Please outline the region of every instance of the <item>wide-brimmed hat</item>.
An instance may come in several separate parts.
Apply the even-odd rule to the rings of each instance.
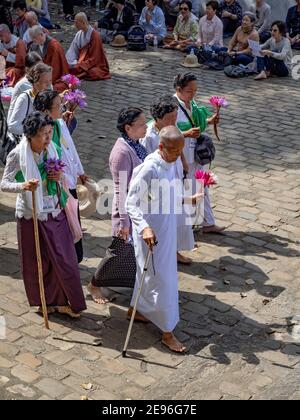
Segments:
[[[103,192],[99,185],[93,180],[89,179],[84,185],[79,184],[76,189],[78,197],[80,214],[83,217],[88,217],[92,215],[92,214],[96,212],[96,207],[98,198],[102,195]]]
[[[127,42],[124,36],[119,34],[120,35],[116,35],[110,44],[113,47],[123,47],[127,46]]]
[[[191,68],[200,67],[197,56],[193,54],[190,54],[186,56],[184,62],[180,64],[181,66]]]

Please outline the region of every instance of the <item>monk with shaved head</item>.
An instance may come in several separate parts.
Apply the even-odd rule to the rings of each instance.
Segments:
[[[5,66],[6,74],[9,79],[9,86],[13,86],[24,76],[25,72],[25,66],[26,46],[24,42],[16,36],[12,34],[9,28],[6,24],[0,24],[0,56],[2,56],[3,65]]]
[[[175,163],[181,155],[185,141],[183,135],[176,126],[166,126],[160,132],[160,141],[159,148],[154,153],[150,154],[140,166],[136,167],[133,173],[126,203],[126,210],[133,224],[133,238],[136,257],[137,271],[135,287],[128,315],[132,315],[132,308],[141,285],[141,280],[147,255],[149,248],[153,253],[153,257],[150,261],[146,275],[145,281],[137,307],[136,320],[144,322],[152,322],[162,331],[162,343],[172,351],[179,353],[183,353],[187,351],[186,347],[176,338],[173,332],[179,320],[178,282],[177,263],[177,217],[187,199],[183,195],[183,184],[181,179],[175,179]],[[189,203],[195,205],[200,196],[196,195],[192,197],[188,197]]]
[[[78,31],[73,40],[69,49],[66,54],[67,60],[69,65],[70,73],[74,74],[81,79],[88,80],[93,80],[110,79],[109,66],[103,47],[102,41],[99,33],[90,26],[86,14],[80,11],[75,17],[74,23]]]
[[[65,52],[60,42],[46,34],[41,26],[36,25],[29,29],[30,36],[32,40],[32,44],[29,51],[34,51],[38,53],[42,58],[44,63],[52,67],[52,82],[54,90],[56,90],[60,92],[64,91],[67,87],[65,83],[61,81],[61,77],[69,73],[68,63],[66,59]]]

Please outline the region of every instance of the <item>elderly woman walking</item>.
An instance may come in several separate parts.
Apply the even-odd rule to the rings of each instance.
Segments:
[[[66,166],[64,169],[64,173],[67,185],[73,197],[77,200],[76,184],[77,186],[78,177],[83,185],[88,178],[85,173],[75,146],[67,125],[63,119],[63,114],[62,113],[63,109],[61,96],[57,91],[49,90],[45,90],[38,93],[38,94],[35,98],[33,106],[35,110],[42,112],[50,116],[54,120],[53,135],[52,140],[56,145],[62,149],[62,159]],[[82,262],[83,258],[83,253],[82,238],[75,245],[78,263]],[[79,211],[78,213],[79,221],[80,221]]]
[[[147,156],[147,149],[140,143],[140,139],[144,138],[147,130],[146,117],[141,109],[128,107],[122,110],[119,115],[117,127],[122,135],[117,140],[110,154],[109,163],[114,185],[114,193],[112,213],[112,236],[119,238],[126,242],[130,239],[132,231],[130,219],[125,209],[125,203],[129,186],[134,168],[141,164]],[[99,267],[88,288],[93,298],[96,303],[106,303],[109,301],[103,295],[101,291],[101,281],[105,275],[105,270]],[[121,274],[115,272],[116,276]]]
[[[48,159],[59,159],[61,152],[51,141],[52,137],[53,121],[50,117],[38,112],[34,112],[26,118],[23,124],[24,137],[18,146],[9,154],[1,185],[2,191],[7,192],[18,193],[16,207],[17,229],[22,271],[27,297],[31,307],[41,307],[41,302],[39,290],[38,271],[33,222],[33,207],[32,192],[35,192],[36,200],[36,212],[38,220],[42,261],[42,266],[46,301],[48,313],[59,312],[78,319],[81,311],[87,309],[81,285],[76,255],[73,243],[73,239],[64,210],[67,198],[63,190],[59,195],[57,183],[61,185],[62,171],[46,171],[46,164]]]

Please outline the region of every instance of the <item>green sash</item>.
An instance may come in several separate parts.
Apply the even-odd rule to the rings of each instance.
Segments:
[[[38,165],[37,164],[41,177],[42,181],[47,181],[47,191],[50,196],[52,196],[59,195],[59,191],[57,189],[57,182],[50,180],[47,179],[47,173],[44,166],[44,163],[47,159],[47,153],[45,153],[44,156],[44,162]],[[60,197],[60,203],[62,208],[65,208],[67,202],[68,196],[67,194],[61,186]],[[20,183],[25,182],[25,179],[23,174],[21,170],[15,175],[15,180]],[[61,159],[62,151],[61,147],[55,142],[53,137],[53,141],[55,147],[58,154],[59,159]],[[53,136],[54,136],[54,130],[53,132]]]
[[[207,118],[213,115],[212,114],[205,106],[203,106],[199,107],[194,100],[191,102],[192,118],[195,127],[199,127],[202,134],[206,129],[207,127]],[[177,123],[178,128],[183,132],[187,131],[192,128],[192,126],[189,120],[186,121]]]

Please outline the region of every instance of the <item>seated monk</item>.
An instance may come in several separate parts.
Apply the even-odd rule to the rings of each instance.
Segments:
[[[35,12],[31,11],[30,11],[25,14],[25,21],[28,27],[22,38],[23,40],[26,44],[29,49],[32,42],[32,40],[30,36],[30,29],[35,26],[39,26],[43,29],[44,33],[49,34],[49,31],[46,29],[39,23],[37,14]]]
[[[0,24],[0,55],[4,57],[6,61],[6,75],[8,76],[9,80],[8,86],[13,86],[24,76],[25,72],[25,66],[26,46],[24,42],[16,36],[12,34],[9,28],[6,24]]]
[[[89,24],[87,17],[84,13],[78,13],[75,17],[75,25],[78,31],[66,55],[70,69],[70,73],[75,74],[78,78],[88,80],[95,80],[108,79],[111,77],[109,71],[109,65],[105,55],[101,38],[98,32],[92,28]]]
[[[64,50],[60,43],[55,39],[44,33],[43,29],[36,25],[30,29],[30,35],[33,42],[30,48],[30,51],[34,51],[38,53],[42,58],[44,63],[52,67],[53,70],[52,75],[52,79],[53,89],[59,92],[63,92],[67,88],[67,84],[61,81],[61,77],[69,73],[69,69]]]

